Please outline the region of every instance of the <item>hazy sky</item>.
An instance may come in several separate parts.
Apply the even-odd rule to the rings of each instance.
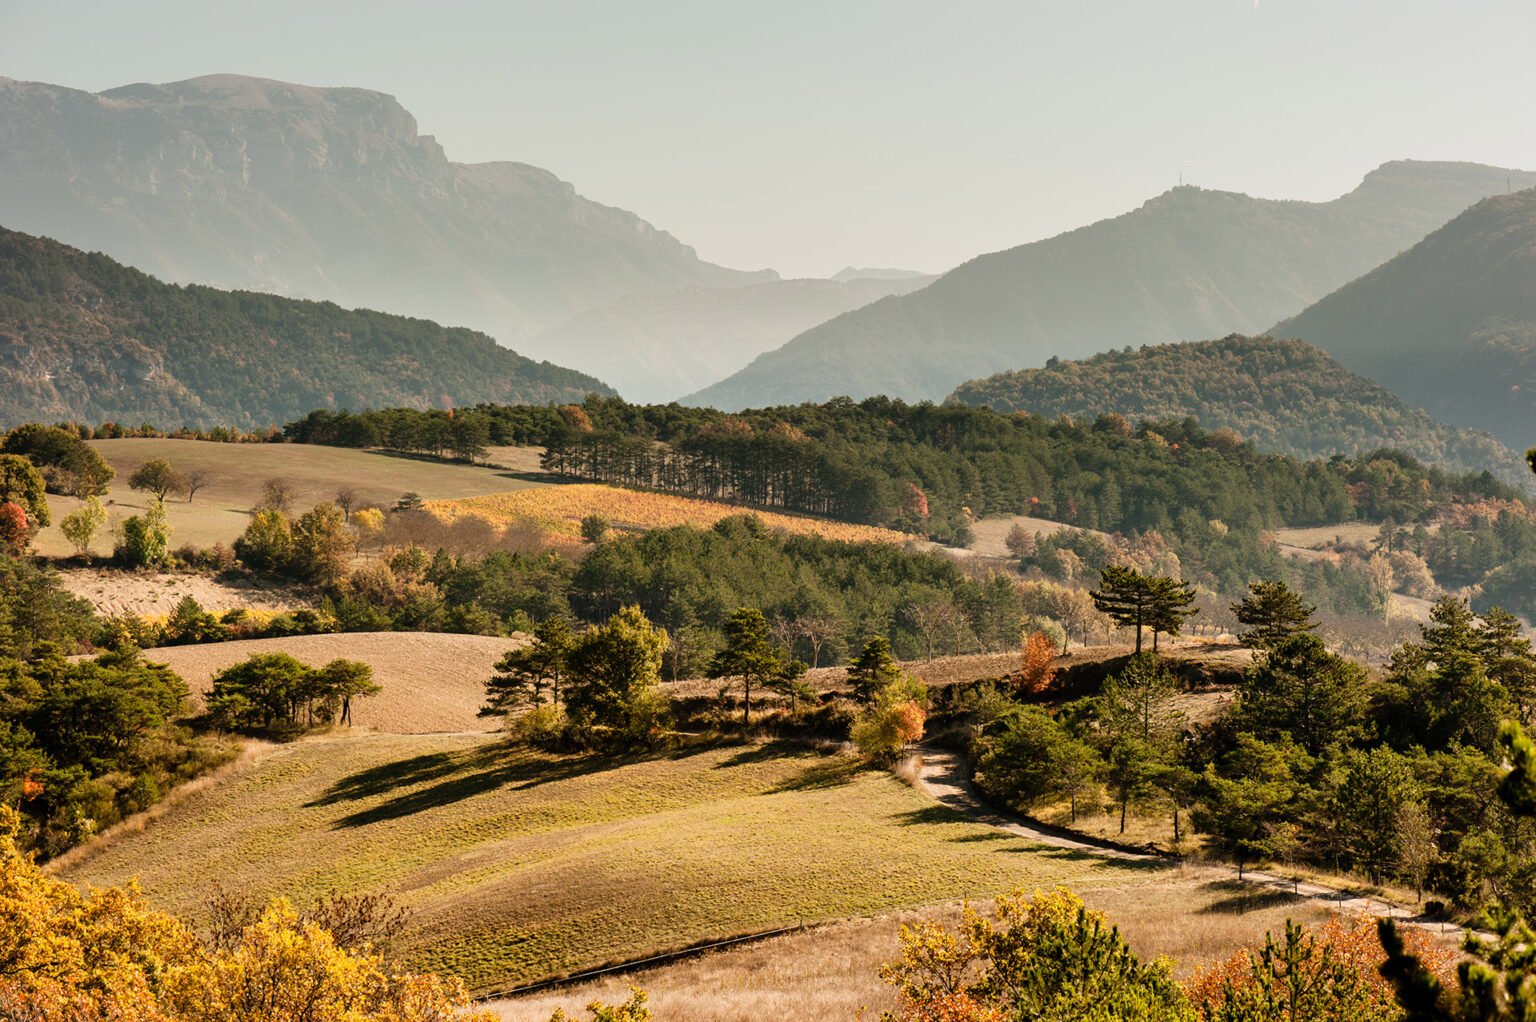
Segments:
[[[1531,103],[1536,94],[1536,5],[1529,0],[1080,0],[926,3],[865,0],[434,2],[307,0],[303,2],[0,0],[0,75],[90,89],[231,71],[311,84],[363,86],[393,93],[459,161],[514,159],[548,168],[594,199],[633,210],[721,264],[824,276],[847,264],[942,270],[976,254],[1029,241],[1134,207],[1178,180],[1272,197],[1327,198],[1349,189],[1368,168],[1394,158],[1457,159],[1536,169]]]

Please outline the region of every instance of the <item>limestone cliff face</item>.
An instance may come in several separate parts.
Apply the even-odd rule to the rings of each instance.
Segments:
[[[0,78],[0,224],[104,252],[165,279],[323,299],[477,327],[509,342],[618,298],[696,287],[726,287],[771,278],[706,264],[692,249],[631,213],[592,202],[547,171],[517,163],[455,164],[392,96],[356,88],[316,88],[223,74],[165,85],[137,84],[96,94]]]

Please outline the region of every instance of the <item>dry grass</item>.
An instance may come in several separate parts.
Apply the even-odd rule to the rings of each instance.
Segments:
[[[877,976],[878,965],[896,956],[899,925],[926,919],[952,923],[960,917],[959,905],[946,905],[843,921],[653,969],[491,1003],[507,1022],[546,1022],[557,1007],[579,1018],[581,1008],[594,998],[612,1002],[626,998],[630,984],[647,989],[657,1018],[672,1022],[755,1022],[764,1018],[814,1022],[847,1022],[860,1016],[872,1018],[895,1004],[889,990]],[[1121,886],[1086,886],[1077,891],[1090,906],[1106,913],[1141,957],[1170,956],[1181,979],[1282,927],[1287,917],[1305,923],[1320,922],[1327,914],[1313,904],[1243,890],[1196,868],[1165,873],[1152,882]]]
[[[229,582],[190,572],[129,572],[121,570],[67,567],[60,570],[60,580],[65,589],[90,603],[98,613],[109,616],[132,615],[160,617],[170,614],[184,597],[191,596],[206,610],[216,612],[238,609],[261,611],[281,611],[311,605],[310,595],[298,588],[251,581]]]
[[[981,556],[1005,558],[1012,556],[1006,545],[1006,538],[1016,524],[1035,536],[1048,536],[1060,531],[1075,528],[1064,523],[1024,515],[984,517],[972,523],[973,540],[967,549]],[[1082,530],[1102,535],[1097,530]]]
[[[580,536],[580,521],[590,515],[600,515],[618,529],[638,531],[684,525],[706,528],[726,517],[748,513],[756,514],[766,526],[799,535],[811,534],[838,541],[905,544],[915,537],[888,529],[748,509],[742,506],[594,484],[575,484],[460,499],[430,502],[429,509],[448,522],[467,515],[484,517],[495,522],[534,521],[551,535],[572,538]]]
[[[355,703],[353,713],[356,725],[380,731],[405,734],[493,730],[496,722],[475,716],[484,699],[484,684],[493,672],[494,664],[507,650],[523,644],[524,639],[436,633],[385,632],[314,635],[156,648],[145,654],[149,660],[166,663],[184,679],[195,694],[208,691],[214,674],[257,653],[285,652],[314,667],[340,657],[370,664],[382,693]]]
[[[431,499],[455,499],[539,485],[519,478],[516,471],[399,457],[377,452],[292,444],[222,444],[203,441],[135,438],[91,441],[117,472],[110,491],[104,499],[113,524],[147,509],[151,497],[128,488],[129,475],[147,459],[164,458],[180,471],[205,470],[210,480],[189,504],[183,494],[172,494],[166,505],[172,531],[171,546],[231,544],[247,526],[250,509],[260,501],[263,483],[277,477],[294,489],[294,509],[300,511],[334,498],[339,488],[351,487],[362,503],[391,504],[409,490]],[[73,554],[56,522],[79,504],[73,498],[49,496],[56,524],[40,533],[35,546],[42,555],[61,557]],[[97,552],[109,551],[111,539],[98,539]],[[501,459],[523,464],[500,449]]]
[[[532,754],[484,736],[353,735],[310,739],[275,751],[252,769],[189,795],[139,832],[86,847],[63,872],[72,881],[111,885],[138,876],[150,899],[173,910],[196,912],[210,883],[301,898],[328,890],[392,890],[416,915],[407,940],[413,965],[460,974],[478,991],[802,920],[814,922],[999,892],[1021,886],[1133,886],[1162,877],[1162,870],[1047,849],[970,822],[885,774],[862,771],[854,760],[764,747],[715,748],[619,765]]]
[[[1353,521],[1339,524],[1306,528],[1283,528],[1274,531],[1276,542],[1284,546],[1315,550],[1336,544],[1369,546],[1376,541],[1380,530],[1379,524]]]

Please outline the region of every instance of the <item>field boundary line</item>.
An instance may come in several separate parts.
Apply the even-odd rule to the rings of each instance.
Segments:
[[[655,965],[667,964],[713,950],[806,930],[806,925],[803,921],[797,924],[710,941],[667,952],[540,980],[497,991],[477,995],[475,1000],[480,1002],[505,999],[562,986],[571,985],[598,977],[632,971]]]

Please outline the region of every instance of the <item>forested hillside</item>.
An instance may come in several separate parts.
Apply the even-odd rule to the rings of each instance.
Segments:
[[[1529,469],[1517,454],[1487,434],[1445,425],[1368,379],[1350,372],[1322,351],[1302,341],[1233,335],[1221,340],[1158,345],[1108,352],[1078,361],[1054,360],[1042,368],[1017,370],[966,383],[951,395],[950,401],[1005,412],[1026,411],[1039,416],[1091,419],[1114,412],[1135,419],[1167,420],[1193,416],[1208,430],[1230,429],[1260,448],[1308,458],[1357,453],[1385,447],[1398,448],[1425,462],[1458,472],[1490,470],[1507,482],[1525,487],[1530,479]]]
[[[593,378],[547,363],[536,363],[502,347],[483,334],[421,320],[261,294],[169,285],[100,254],[88,254],[54,241],[0,228],[0,426],[31,420],[162,422],[204,427],[223,425],[251,428],[277,423],[317,407],[339,408],[389,404],[423,408],[489,401],[570,401],[607,388]]]
[[[1086,529],[1146,536],[1176,552],[1187,576],[1218,592],[1238,591],[1254,577],[1278,576],[1284,569],[1266,530],[1350,521],[1426,522],[1456,505],[1496,504],[1524,512],[1521,492],[1486,473],[1457,476],[1424,466],[1399,451],[1371,451],[1352,459],[1304,461],[1259,451],[1226,433],[1208,433],[1191,419],[1131,426],[1122,416],[1077,423],[956,406],[909,405],[883,398],[759,410],[736,416],[672,406],[634,406],[617,399],[595,398],[566,407],[486,407],[464,410],[455,421],[497,443],[543,443],[547,469],[575,477],[906,530],[952,544],[969,540],[971,522],[984,515],[1024,513]],[[443,425],[443,414],[390,410],[351,415],[318,412],[285,427],[293,441],[432,452]],[[1073,558],[1090,568],[1113,553],[1083,548]]]
[[[1327,203],[1280,201],[1190,187],[1174,188],[1130,212],[1048,239],[975,258],[911,295],[889,298],[811,329],[722,383],[694,395],[691,402],[728,409],[823,399],[836,395],[941,399],[962,382],[999,371],[1043,364],[1049,357],[1078,358],[1125,345],[1257,333],[1394,256],[1487,195],[1536,184],[1536,175],[1470,164],[1398,162],[1373,170],[1355,190]]]
[[[1521,451],[1536,441],[1536,189],[1490,198],[1469,209],[1405,253],[1273,328],[1277,335],[1302,337],[1320,346],[1349,368],[1375,379],[1444,421],[1487,430]]]

